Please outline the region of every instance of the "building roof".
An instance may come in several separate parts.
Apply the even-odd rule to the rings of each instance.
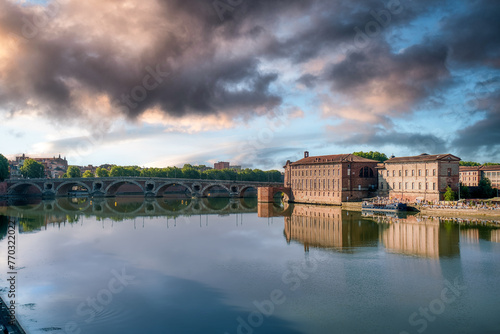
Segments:
[[[482,171],[500,171],[500,165],[490,165],[486,166],[481,166],[480,169]]]
[[[459,166],[459,171],[462,172],[479,171],[481,168],[481,166]]]
[[[460,161],[461,159],[451,154],[443,154],[433,155],[425,154],[426,153],[416,156],[400,157],[396,157],[386,160],[385,163],[393,163],[414,162],[420,162],[443,161]]]
[[[299,165],[322,164],[327,163],[334,162],[332,163],[349,162],[363,162],[378,163],[378,161],[365,158],[361,157],[351,154],[340,154],[336,155],[314,156],[307,157],[297,161],[290,164],[293,165]]]

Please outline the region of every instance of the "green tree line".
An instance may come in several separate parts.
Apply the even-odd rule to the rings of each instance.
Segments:
[[[209,180],[207,179],[220,180],[249,181],[264,182],[282,182],[282,173],[276,170],[264,171],[257,169],[246,169],[238,170],[226,169],[222,170],[208,169],[204,166],[194,166],[187,164],[180,168],[176,167],[156,168],[142,168],[138,166],[112,166],[109,170],[101,167],[97,168],[95,174],[90,171],[86,171],[81,175],[80,170],[75,166],[69,166],[67,171],[63,177],[75,178],[84,177],[148,177],[171,178],[196,179]]]

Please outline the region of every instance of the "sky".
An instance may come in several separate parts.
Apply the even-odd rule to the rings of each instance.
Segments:
[[[396,156],[448,153],[454,154],[465,160],[500,163],[500,2],[488,0],[386,0],[215,0],[37,0],[0,0],[0,152],[9,158],[23,153],[33,157],[65,156],[72,165],[98,165],[108,163],[149,167],[182,166],[186,163],[210,165],[218,161],[227,161],[245,168],[281,169],[287,160],[299,160],[307,149],[311,156],[373,150]]]

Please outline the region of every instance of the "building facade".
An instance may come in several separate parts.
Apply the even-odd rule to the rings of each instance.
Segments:
[[[300,203],[329,204],[340,204],[346,201],[356,201],[368,197],[370,193],[375,191],[377,186],[377,176],[376,171],[377,161],[364,158],[350,154],[344,154],[310,157],[308,152],[304,152],[304,158],[295,162],[288,161],[284,167],[285,171],[284,179],[285,187],[290,187],[290,196],[289,201]]]
[[[466,186],[471,187],[477,187],[479,186],[479,182],[481,179],[481,166],[460,166],[459,169],[459,178],[461,183]]]
[[[58,157],[48,158],[31,158],[40,163],[44,166],[45,176],[47,178],[57,178],[61,177],[66,171],[68,167],[68,163],[66,159],[67,158],[63,158],[59,155]],[[24,164],[25,160],[31,159],[24,154],[21,156],[17,156],[14,161],[9,161],[10,175],[11,178],[22,178],[21,168]]]
[[[218,163],[214,163],[214,169],[217,170],[229,169],[230,163],[228,162],[216,162]]]
[[[459,179],[459,164],[460,158],[450,154],[431,155],[423,154],[418,156],[400,157],[394,157],[386,161],[378,166],[378,190],[379,196],[411,202],[418,201],[436,201],[443,200],[444,194],[448,185],[454,192],[458,191]]]
[[[492,165],[488,166],[482,166],[480,172],[481,170],[481,177],[484,178],[488,178],[491,182],[492,189],[493,188],[500,189],[500,165]]]

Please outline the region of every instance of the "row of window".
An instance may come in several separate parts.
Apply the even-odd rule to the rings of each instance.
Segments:
[[[315,179],[311,180],[305,179],[306,180],[292,180],[292,189],[303,190],[329,190],[330,188],[335,189],[337,186],[337,190],[340,186],[341,180],[329,179]]]
[[[396,188],[396,184],[394,181],[392,184],[392,188],[389,188],[391,184],[382,182],[380,184],[380,189],[384,190],[384,184],[387,190],[391,189],[395,190]],[[404,184],[404,188],[405,190],[412,189],[410,190],[415,190],[415,184],[414,182],[408,183],[410,182],[405,182]],[[418,190],[422,190],[422,184],[420,181],[418,184]],[[402,188],[402,182],[398,182],[398,189],[401,190]],[[425,190],[429,190],[429,183],[425,183]],[[432,190],[436,190],[436,183],[432,183]],[[411,188],[408,188],[410,184]]]
[[[340,197],[340,192],[332,192],[310,191],[306,191],[305,194],[305,196],[317,196],[330,197],[330,193],[332,197]]]
[[[330,176],[330,170],[333,177],[335,175],[335,171],[333,168],[332,170],[328,169],[329,170],[313,170],[304,170],[298,171],[300,170],[294,171],[292,171],[292,176]],[[341,175],[340,174],[340,169],[337,169],[337,176]]]
[[[422,176],[422,169],[418,169],[418,176]],[[425,169],[425,176],[429,176],[429,169]],[[408,177],[409,175],[408,170],[404,170],[405,177]],[[417,171],[412,169],[411,172],[411,176],[415,176],[415,172]],[[433,169],[432,172],[432,176],[436,176],[436,169]],[[396,175],[396,170],[392,170],[392,176],[395,177]],[[398,176],[401,177],[402,175],[402,170],[398,170]],[[388,169],[386,172],[387,175],[385,176],[389,177],[390,176],[390,172]],[[449,168],[448,171],[448,176],[451,176],[451,168]],[[383,171],[380,171],[380,176],[383,176]]]

